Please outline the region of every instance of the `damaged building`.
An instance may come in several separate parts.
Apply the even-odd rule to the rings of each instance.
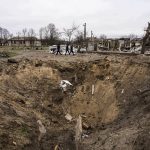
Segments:
[[[88,44],[88,51],[92,50],[99,51],[123,51],[130,52],[132,48],[136,49],[137,47],[141,47],[142,45],[142,39],[140,38],[136,38],[132,39],[128,38],[116,38],[118,39],[112,38],[108,38],[110,39],[97,39],[93,41],[89,41]]]
[[[28,47],[40,47],[41,45],[41,41],[35,37],[14,37],[10,39],[6,42],[8,42],[8,46],[25,47],[23,46]]]
[[[142,48],[142,52],[140,53],[144,54],[145,52],[150,50],[150,23],[148,23],[148,26],[146,30],[145,29],[146,33],[144,37],[142,42],[143,42]]]

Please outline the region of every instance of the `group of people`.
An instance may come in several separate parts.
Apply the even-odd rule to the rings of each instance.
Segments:
[[[71,52],[74,56],[75,55],[73,49],[73,44],[69,45],[67,42],[66,46],[65,55],[67,55],[67,52],[70,56]],[[56,56],[57,55],[59,54],[62,55],[60,49],[61,51],[60,47],[61,47],[59,43],[57,46]]]

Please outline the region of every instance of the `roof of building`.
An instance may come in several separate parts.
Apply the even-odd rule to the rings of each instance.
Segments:
[[[13,40],[16,41],[24,41],[25,39],[25,41],[38,40],[36,37],[14,37],[10,39],[8,40],[11,41]]]

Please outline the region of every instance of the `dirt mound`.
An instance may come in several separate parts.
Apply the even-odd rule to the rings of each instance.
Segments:
[[[51,149],[53,150],[57,146],[61,148],[73,150],[76,144],[74,140],[76,119],[80,114],[82,117],[84,126],[85,126],[83,133],[89,137],[83,138],[80,149],[107,149],[105,150],[114,149],[148,149],[149,133],[150,117],[149,113],[150,99],[150,66],[149,62],[138,62],[134,61],[129,57],[122,57],[124,58],[108,56],[110,57],[104,57],[98,60],[70,62],[61,63],[55,60],[43,61],[38,59],[34,60],[24,59],[5,62],[1,62],[0,67],[0,115],[1,119],[0,126],[0,149],[29,149],[33,150],[44,149],[44,150]],[[59,86],[60,81],[64,79],[69,81],[74,85],[65,93],[63,93]],[[38,141],[39,133],[39,127],[36,120],[41,120],[46,130],[46,134]],[[65,117],[66,114],[70,114],[73,118],[72,122],[67,121]]]

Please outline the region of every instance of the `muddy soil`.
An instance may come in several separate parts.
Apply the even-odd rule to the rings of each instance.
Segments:
[[[72,150],[77,149],[77,144],[75,141],[75,130],[76,120],[81,114],[83,122],[83,134],[82,139],[79,145],[79,149],[84,150],[149,150],[150,144],[149,139],[150,141],[150,57],[141,55],[137,56],[102,55],[92,54],[83,54],[71,57],[58,56],[58,57],[48,54],[39,52],[31,53],[0,61],[0,68],[0,149],[5,150],[56,150],[60,149],[67,150]],[[60,89],[59,84],[61,80],[69,80],[74,86],[70,88],[65,93]],[[45,133],[39,141],[40,132],[39,131],[38,119],[41,121],[46,130],[46,135]],[[70,114],[73,118],[72,121],[68,121],[65,117],[66,114]],[[94,91],[92,95],[92,86],[94,86]]]

